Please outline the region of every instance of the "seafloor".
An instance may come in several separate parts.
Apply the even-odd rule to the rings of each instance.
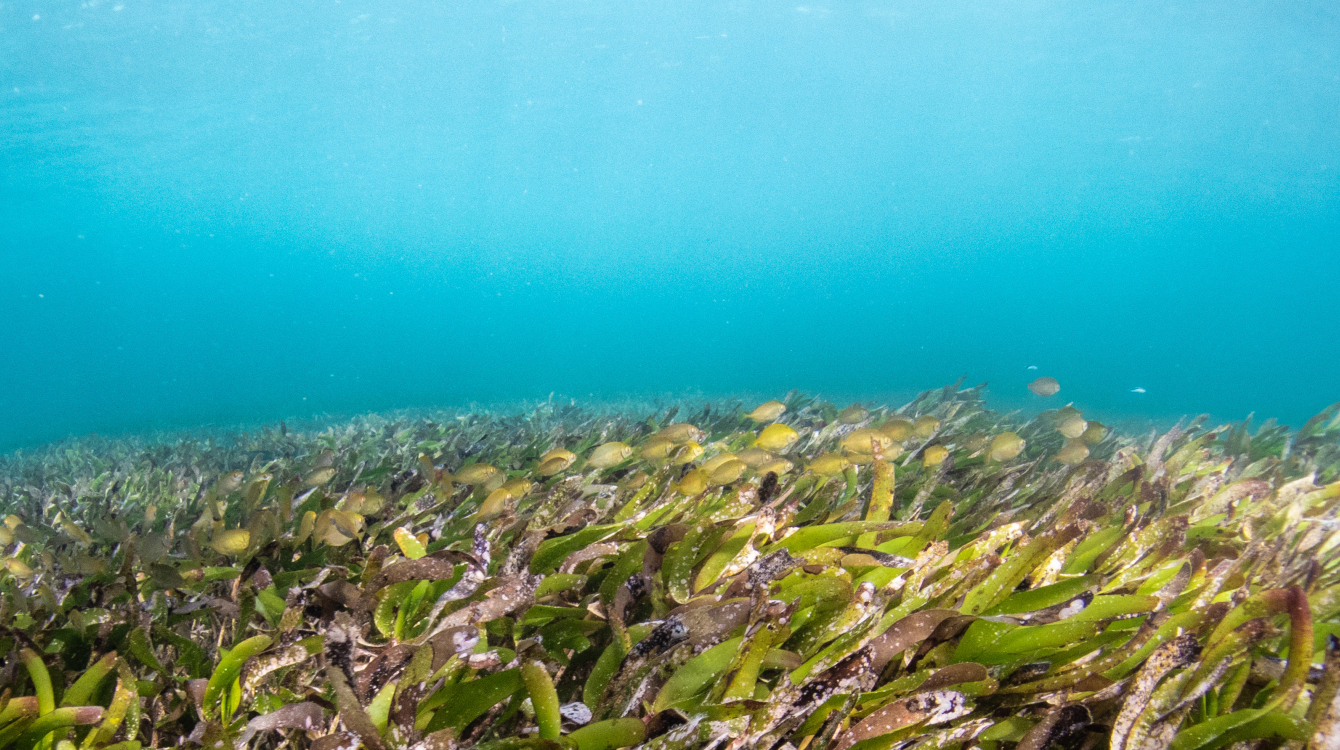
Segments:
[[[736,404],[622,413],[546,404],[525,413],[366,417],[315,430],[278,427],[227,435],[74,440],[0,457],[5,569],[0,575],[0,750],[168,747],[452,748],[917,748],[1180,750],[1340,747],[1340,404],[1294,431],[1192,420],[1164,433],[1120,434],[1067,407],[1026,420],[988,410],[979,390],[948,386],[899,407],[838,406],[796,394],[748,411]]]

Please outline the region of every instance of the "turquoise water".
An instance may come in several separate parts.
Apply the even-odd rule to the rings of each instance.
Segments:
[[[1274,416],[1295,425],[1340,396],[1340,246],[1340,20],[1332,3],[780,2],[195,2],[3,0],[0,28],[0,450],[81,433],[265,421],[384,409],[566,397],[605,400],[664,394],[781,394],[794,387],[838,399],[897,399],[959,378],[989,382],[995,407],[1040,409],[1024,384],[1041,374],[1060,379],[1062,394],[1097,419],[1210,413],[1222,419]]]

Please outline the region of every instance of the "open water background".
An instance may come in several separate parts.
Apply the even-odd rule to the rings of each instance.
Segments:
[[[793,387],[843,399],[900,399],[959,378],[990,382],[994,406],[1035,410],[1045,405],[1023,387],[1038,374],[1058,377],[1063,389],[1047,406],[1073,401],[1093,419],[1274,416],[1295,425],[1340,396],[1340,15],[1326,2],[825,2],[558,2],[3,0],[0,4],[0,451],[74,434],[255,422],[386,409],[545,399],[550,392],[589,401],[744,393],[775,398]]]

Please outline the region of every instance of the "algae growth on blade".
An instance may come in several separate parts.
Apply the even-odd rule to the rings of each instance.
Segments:
[[[0,458],[5,569],[0,574],[0,748],[282,747],[341,748],[833,748],[1207,750],[1229,746],[1334,748],[1340,727],[1340,404],[1295,431],[1190,421],[1164,433],[1123,436],[1070,406],[1027,420],[989,410],[979,388],[931,390],[904,406],[836,405],[795,393],[778,402],[713,404],[634,415],[543,405],[528,413],[361,418],[309,433],[280,429],[205,438],[85,439]]]

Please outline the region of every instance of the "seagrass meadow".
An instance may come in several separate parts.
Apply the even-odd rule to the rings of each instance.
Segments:
[[[520,415],[367,416],[315,430],[270,429],[208,437],[83,438],[0,457],[4,569],[0,574],[0,748],[55,750],[158,747],[431,750],[459,747],[687,750],[691,748],[1081,750],[1340,749],[1340,404],[1297,429],[1189,420],[1166,432],[1121,435],[1067,406],[1029,419],[988,409],[981,389],[955,385],[926,392],[905,406],[835,405],[796,393],[763,405],[728,403],[632,414],[546,404]]]

